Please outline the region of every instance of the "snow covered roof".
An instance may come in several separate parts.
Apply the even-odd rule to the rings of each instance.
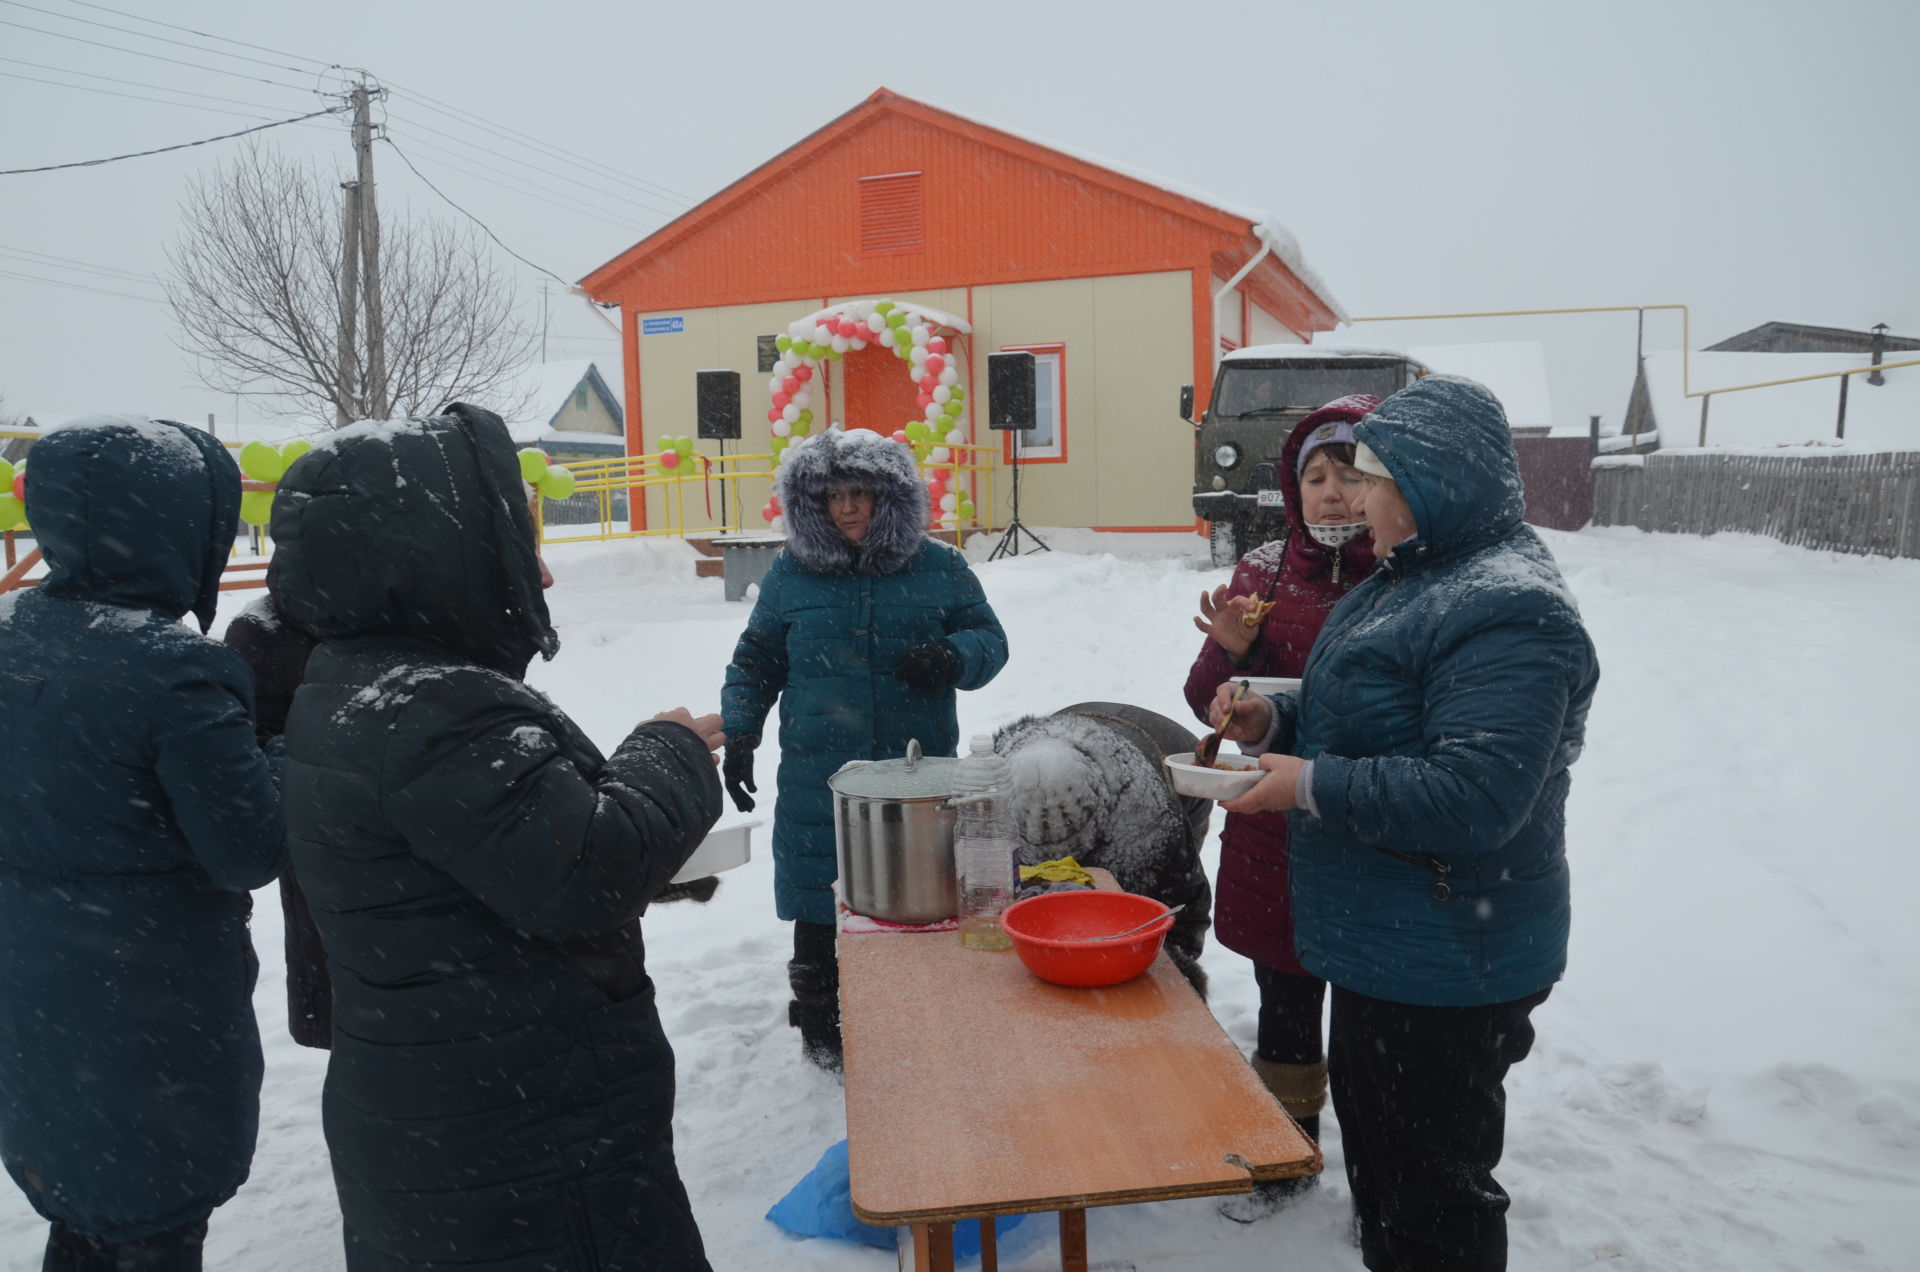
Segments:
[[[1436,373],[1461,376],[1485,385],[1501,401],[1511,428],[1551,427],[1554,423],[1544,347],[1540,342],[1518,341],[1412,346],[1408,352]],[[1585,437],[1587,429],[1568,429]]]
[[[616,420],[623,420],[623,412],[592,358],[534,364],[522,369],[513,381],[502,386],[499,397],[502,402],[524,401],[526,405],[506,421],[514,441],[519,445],[565,440],[551,431],[551,423],[562,411],[582,381],[586,380],[601,397]],[[600,443],[606,442],[612,434],[578,434]]]
[[[1883,386],[1870,386],[1865,375],[1850,376],[1844,442],[1835,439],[1840,382],[1833,378],[1720,394],[1712,398],[1708,414],[1708,447],[1773,448],[1784,446],[1843,446],[1854,450],[1920,449],[1920,366],[1887,371]],[[1694,392],[1860,368],[1867,360],[1857,353],[1776,354],[1696,351],[1691,356],[1691,387]],[[1666,450],[1697,445],[1701,399],[1685,396],[1679,351],[1647,354],[1645,364],[1650,401]],[[1895,353],[1887,361],[1906,361],[1910,357]]]

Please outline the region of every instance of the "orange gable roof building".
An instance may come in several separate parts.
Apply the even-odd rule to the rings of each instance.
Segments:
[[[1193,383],[1202,408],[1219,352],[1251,343],[1302,343],[1346,317],[1283,229],[1266,216],[1054,148],[882,90],[586,276],[580,287],[593,300],[622,309],[628,450],[644,454],[655,437],[695,433],[696,370],[729,367],[742,373],[743,439],[732,450],[765,453],[771,440],[767,376],[774,340],[799,318],[845,302],[892,299],[940,317],[967,408],[955,422],[972,441],[997,444],[996,466],[1012,461],[1006,435],[985,428],[988,353],[1029,350],[1037,356],[1040,426],[1021,439],[1022,519],[1033,525],[1155,530],[1192,528],[1192,431],[1174,411],[1179,385]],[[812,395],[821,419],[891,433],[922,414],[916,386],[892,351],[875,344],[823,365]],[[1002,470],[993,484],[997,506],[979,518],[1005,524],[1009,485]]]

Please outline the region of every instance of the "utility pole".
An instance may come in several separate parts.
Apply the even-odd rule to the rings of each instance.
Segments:
[[[541,353],[541,363],[545,364],[547,359],[548,311],[548,284],[543,278],[539,283],[542,300]]]
[[[373,166],[370,109],[371,91],[364,80],[354,88],[354,142],[357,158],[357,196],[360,202],[359,234],[366,319],[367,354],[363,404],[369,418],[386,419],[390,413],[384,340],[385,336],[379,253],[380,235]]]
[[[336,405],[335,428],[345,428],[359,417],[357,314],[359,305],[359,278],[361,206],[359,181],[341,183],[345,194],[342,229],[342,254],[338,292],[339,318],[337,333]]]

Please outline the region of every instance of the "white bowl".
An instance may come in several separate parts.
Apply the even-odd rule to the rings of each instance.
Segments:
[[[1300,678],[1250,676],[1234,678],[1232,682],[1237,684],[1241,679],[1247,681],[1250,687],[1249,692],[1268,697],[1283,693],[1298,693],[1303,682]]]
[[[1257,757],[1222,751],[1215,761],[1232,769],[1203,768],[1194,764],[1194,752],[1166,756],[1164,762],[1176,792],[1183,795],[1216,800],[1230,800],[1248,792],[1266,773],[1261,769]]]
[[[670,882],[681,883],[704,878],[746,863],[750,858],[751,829],[762,823],[755,820],[712,829]]]

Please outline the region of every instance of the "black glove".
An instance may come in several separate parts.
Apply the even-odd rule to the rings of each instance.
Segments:
[[[894,675],[908,687],[928,691],[947,688],[956,683],[961,673],[961,658],[951,643],[945,640],[934,640],[907,650],[897,659],[894,668]]]
[[[753,774],[753,754],[759,740],[757,735],[727,740],[722,768],[726,789],[738,811],[751,812],[757,803],[748,792],[758,791]]]

